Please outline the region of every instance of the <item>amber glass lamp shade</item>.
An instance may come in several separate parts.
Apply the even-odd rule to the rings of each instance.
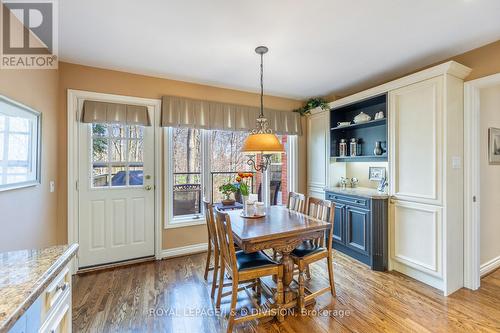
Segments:
[[[246,139],[243,146],[241,151],[246,154],[271,154],[280,153],[284,152],[284,148],[277,136],[275,134],[265,133],[257,133],[255,134],[250,134]]]

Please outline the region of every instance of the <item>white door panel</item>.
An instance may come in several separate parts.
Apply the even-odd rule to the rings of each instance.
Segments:
[[[391,192],[396,198],[406,200],[438,205],[442,203],[441,186],[441,173],[442,164],[440,158],[442,154],[442,102],[443,79],[439,77],[421,82],[390,92],[389,98],[390,108],[389,106],[391,156],[390,161]]]
[[[96,136],[97,129],[92,130],[92,124],[81,124],[80,125],[79,190],[79,268],[127,260],[154,255],[154,127],[129,128],[125,127],[117,129],[116,125],[100,125],[100,134]],[[150,111],[151,120],[154,116]]]

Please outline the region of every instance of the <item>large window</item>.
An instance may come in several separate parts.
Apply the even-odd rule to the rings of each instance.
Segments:
[[[165,154],[167,169],[166,177],[167,181],[167,225],[172,227],[189,224],[204,223],[202,201],[204,197],[214,202],[219,202],[224,198],[218,189],[220,185],[229,182],[234,182],[239,172],[252,172],[254,177],[249,179],[252,193],[258,194],[261,201],[265,191],[269,191],[262,184],[266,177],[261,173],[254,172],[248,164],[248,158],[240,152],[248,133],[244,132],[216,130],[205,130],[185,128],[170,128],[166,131],[167,141]],[[289,190],[288,181],[288,173],[287,154],[284,153],[273,158],[273,163],[267,174],[270,193],[266,192],[270,204],[285,204]],[[287,148],[287,136],[279,137]],[[241,197],[237,192],[234,199],[241,202]]]
[[[143,126],[115,124],[92,124],[91,128],[92,132],[92,143],[91,147],[92,151],[92,173],[91,186],[94,188],[101,188],[131,186],[143,186],[143,174],[144,158],[143,133],[144,129]]]
[[[39,155],[40,137],[40,117],[39,113],[4,98],[0,97],[0,190],[8,189],[31,185],[39,183],[40,153]]]

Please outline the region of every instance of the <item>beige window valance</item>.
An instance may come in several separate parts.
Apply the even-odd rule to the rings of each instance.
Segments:
[[[161,126],[166,127],[188,127],[206,129],[233,130],[234,131],[248,131],[254,129],[259,112],[259,108],[254,107],[199,100],[170,96],[163,96],[162,103]],[[269,121],[270,126],[277,134],[302,135],[300,115],[294,112],[273,110],[267,109],[263,111],[265,116]]]
[[[151,123],[148,111],[146,106],[131,105],[87,100],[84,103],[81,121],[85,123],[117,123],[131,125],[136,125],[151,126]]]

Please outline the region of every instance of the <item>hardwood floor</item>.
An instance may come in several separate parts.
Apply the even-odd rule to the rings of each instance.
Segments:
[[[340,253],[334,252],[334,264],[337,299],[333,299],[329,293],[321,296],[310,310],[318,310],[306,316],[289,315],[282,324],[273,319],[262,323],[252,321],[235,326],[235,332],[441,332],[500,332],[500,269],[483,278],[481,289],[477,291],[462,289],[447,298],[441,295],[439,291],[396,272],[374,272],[364,265]],[[207,283],[203,278],[206,253],[190,256],[133,265],[116,269],[84,274],[75,277],[73,292],[73,332],[170,332],[174,333],[220,332],[225,331],[227,320],[219,315],[214,315],[214,303],[210,297],[211,273]],[[311,265],[311,274],[316,285],[328,286],[327,261]],[[241,292],[238,303],[239,310],[252,305],[246,294]],[[226,297],[221,308],[223,312],[229,305],[230,297]]]

